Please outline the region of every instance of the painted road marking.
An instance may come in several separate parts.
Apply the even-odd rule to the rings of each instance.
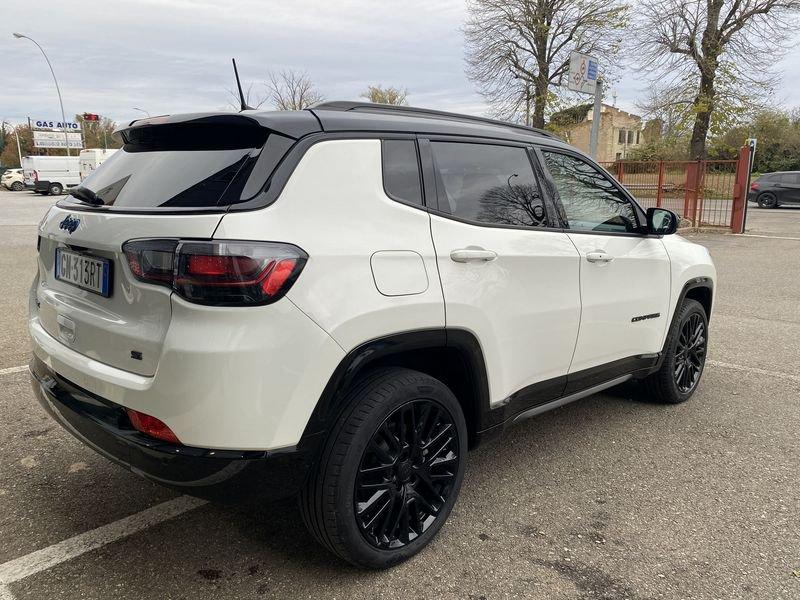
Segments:
[[[28,365],[19,366],[0,369],[0,376],[8,374],[16,373],[28,370]]]
[[[744,237],[762,238],[775,239],[789,240],[800,241],[800,237],[796,237],[778,236],[771,235],[749,234],[738,234],[739,236]]]
[[[0,566],[0,587],[5,587],[5,590],[0,590],[0,599],[4,591],[11,598],[7,588],[8,584],[18,581],[116,541],[204,505],[207,501],[187,496],[181,496],[122,519],[78,535],[43,549],[9,561]]]
[[[800,382],[800,375],[796,375],[789,373],[779,371],[769,370],[746,366],[714,360],[707,360],[706,364],[717,367],[729,369],[756,374],[764,375],[796,382]]]

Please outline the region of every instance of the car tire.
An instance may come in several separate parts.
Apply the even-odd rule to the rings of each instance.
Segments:
[[[467,432],[463,411],[452,393],[441,381],[420,372],[399,368],[376,370],[357,382],[347,393],[345,409],[330,432],[318,465],[300,495],[300,508],[305,524],[317,540],[335,554],[358,567],[373,569],[389,568],[413,556],[427,545],[445,522],[456,501],[466,466]]]
[[[17,181],[12,183],[10,187],[11,191],[20,191],[24,189],[24,184],[21,182]]]
[[[57,196],[62,194],[63,192],[63,188],[61,184],[59,183],[55,183],[51,184],[48,190],[48,194]]]
[[[776,208],[778,205],[777,197],[772,192],[766,192],[758,196],[757,201],[759,208]]]
[[[648,397],[661,403],[676,404],[684,402],[693,395],[701,378],[706,359],[708,339],[708,321],[706,313],[702,305],[693,299],[685,299],[679,309],[679,313],[671,327],[664,350],[664,356],[659,370],[644,379],[644,390]]]

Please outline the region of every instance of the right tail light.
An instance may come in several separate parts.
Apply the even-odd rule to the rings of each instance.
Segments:
[[[270,304],[283,297],[300,274],[308,258],[303,250],[294,245],[282,243],[216,240],[206,241],[163,239],[144,239],[125,242],[122,247],[133,275],[140,281],[170,287],[180,296],[194,303],[217,306],[246,306]]]

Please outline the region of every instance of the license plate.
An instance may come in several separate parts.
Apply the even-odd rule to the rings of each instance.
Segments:
[[[109,260],[66,250],[58,247],[55,251],[55,278],[106,297],[110,296],[111,265]]]

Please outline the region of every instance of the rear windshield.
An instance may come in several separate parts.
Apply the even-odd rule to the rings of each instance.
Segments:
[[[230,119],[223,123],[187,123],[144,126],[122,132],[124,146],[107,159],[80,184],[94,194],[94,204],[118,208],[210,208],[230,205],[247,200],[242,193],[269,135],[269,131],[258,126],[238,124]],[[80,190],[74,193],[80,198]]]

